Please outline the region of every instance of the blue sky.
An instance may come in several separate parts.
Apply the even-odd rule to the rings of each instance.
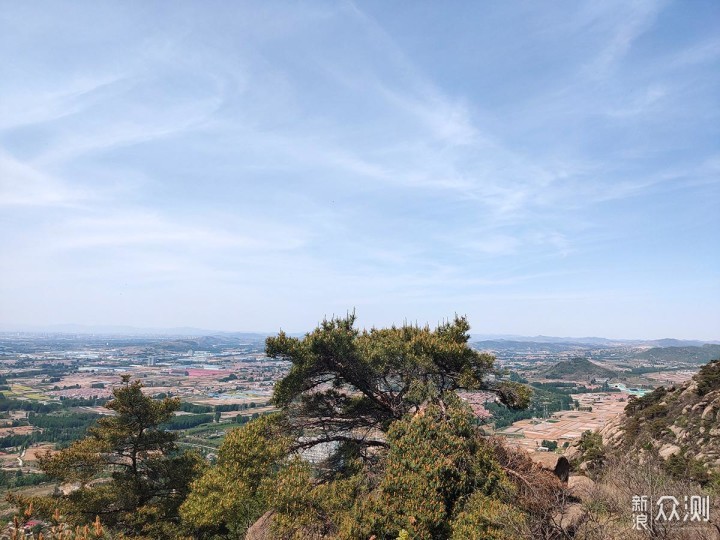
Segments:
[[[720,339],[720,5],[717,1],[664,2],[592,2],[132,2],[2,2],[0,22],[0,328],[68,323],[149,327],[193,326],[221,330],[306,331],[323,317],[356,308],[361,325],[438,321],[455,313],[467,314],[476,333],[654,338]]]

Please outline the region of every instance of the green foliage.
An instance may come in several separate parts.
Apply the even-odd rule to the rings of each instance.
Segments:
[[[549,449],[550,451],[554,451],[557,449],[558,445],[557,441],[553,440],[545,440],[543,439],[541,445]]]
[[[493,403],[487,403],[485,406],[492,416],[492,421],[497,429],[503,428],[508,426],[519,420],[527,419],[535,417],[542,417],[545,413],[550,414],[563,410],[570,410],[572,406],[572,399],[568,392],[550,387],[537,387],[533,383],[532,393],[528,407],[525,409],[517,410],[509,408],[501,404]]]
[[[582,433],[578,446],[580,453],[580,461],[586,462],[589,471],[596,471],[601,469],[604,464],[606,459],[607,451],[603,444],[602,437],[600,433],[588,430]]]
[[[30,412],[28,416],[28,421],[32,425],[42,429],[32,434],[32,443],[39,442],[53,442],[59,445],[66,445],[85,436],[89,428],[93,426],[100,417],[100,415],[92,413],[73,413],[65,412],[46,415],[38,414]]]
[[[46,414],[61,408],[61,405],[57,403],[50,403],[46,404],[27,400],[20,400],[5,398],[3,395],[0,399],[0,411],[7,411],[20,410]]]
[[[180,509],[183,522],[197,537],[209,538],[216,534],[231,534],[238,538],[268,508],[268,487],[286,463],[290,441],[284,434],[285,426],[280,415],[262,416],[240,428],[230,430],[219,449],[217,463],[193,483],[191,493]]]
[[[553,393],[564,394],[593,393],[599,391],[595,388],[588,388],[587,386],[573,382],[551,381],[553,382],[535,382],[529,383],[533,388],[547,390]],[[611,387],[605,382],[602,387],[602,392],[620,392],[620,388]]]
[[[25,435],[12,435],[0,438],[0,448],[14,447],[19,446],[28,447],[33,444],[43,442],[53,442],[60,446],[66,445],[84,436],[88,428],[93,425],[100,415],[89,413],[82,413],[54,412],[47,414],[29,411],[27,422],[21,421],[23,425],[32,425],[41,429]]]
[[[571,378],[574,380],[584,379],[582,380],[603,379],[614,378],[618,373],[598,365],[585,358],[576,357],[569,360],[560,362],[543,372],[543,376],[548,379],[560,379]]]
[[[655,363],[662,364],[679,361],[686,362],[695,362],[699,364],[711,361],[720,355],[720,345],[716,344],[705,344],[701,346],[671,347],[662,347],[652,348],[635,355],[636,358],[649,360]]]
[[[700,460],[695,459],[691,456],[687,455],[687,449],[683,448],[681,452],[671,455],[663,464],[665,470],[675,478],[685,480],[689,479],[702,485],[706,485],[711,480],[711,475]]]
[[[249,408],[256,408],[256,402],[249,402],[251,403],[233,404],[220,404],[215,406],[214,409],[215,412],[225,412],[245,410]]]
[[[394,422],[388,433],[389,452],[379,465],[367,469],[358,464],[349,468],[350,473],[321,482],[310,464],[296,459],[290,460],[267,485],[269,496],[266,505],[274,510],[272,528],[277,538],[294,539],[327,537],[341,539],[374,538],[389,540],[398,538],[429,539],[454,537],[458,539],[474,530],[478,533],[467,538],[512,538],[510,530],[496,522],[502,518],[513,525],[512,530],[521,530],[522,514],[506,504],[513,491],[492,450],[480,436],[471,413],[458,399],[447,396],[442,403],[429,405],[416,414]]]
[[[697,393],[700,397],[712,391],[720,389],[720,359],[716,359],[703,366],[695,377],[697,384]]]
[[[186,402],[182,402],[179,409],[180,411],[187,412],[195,414],[205,414],[214,412],[214,407],[209,405],[194,404]]]
[[[509,380],[513,382],[517,382],[519,383],[526,384],[528,383],[528,379],[524,378],[516,372],[512,371],[509,374]]]
[[[20,470],[14,471],[10,471],[0,470],[0,487],[5,488],[14,488],[18,487],[38,485],[49,481],[49,477],[45,474],[31,473],[24,473]]]
[[[423,404],[440,402],[456,389],[488,389],[496,391],[504,403],[513,408],[526,407],[531,393],[526,387],[513,382],[489,383],[486,376],[493,370],[494,356],[473,350],[468,346],[469,326],[465,318],[458,317],[433,329],[409,325],[364,331],[355,328],[355,314],[346,317],[323,321],[319,327],[302,338],[291,337],[283,332],[266,340],[266,352],[270,357],[287,359],[293,363],[290,372],[275,387],[273,399],[307,436],[303,442],[304,447],[331,441],[340,442],[351,440],[362,446],[386,446],[379,438],[366,436],[371,432],[386,432],[392,422],[403,418],[405,414],[418,411]]]
[[[502,382],[497,386],[496,390],[502,404],[510,404],[508,408],[515,409],[525,409],[529,406],[531,397],[533,396],[533,391],[528,387],[521,384],[510,381],[511,382]]]
[[[162,423],[162,429],[175,430],[179,430],[188,429],[199,425],[213,422],[214,414],[194,414],[190,415],[173,416],[169,421]]]
[[[368,537],[374,534],[379,538],[396,538],[404,528],[412,538],[422,539],[447,538],[452,534],[452,518],[474,492],[491,497],[501,497],[510,492],[509,485],[491,450],[479,436],[470,412],[456,402],[444,410],[439,405],[432,405],[414,416],[394,423],[388,434],[390,448],[383,475],[377,488],[358,506],[351,537]]]
[[[627,417],[624,427],[625,435],[623,444],[627,447],[632,446],[645,429],[651,437],[658,438],[667,430],[672,421],[668,416],[670,410],[666,404],[660,403],[668,396],[668,391],[662,386],[641,397],[631,397],[626,405],[625,410]]]
[[[59,398],[62,408],[83,407],[87,407],[102,406],[106,404],[109,400],[109,398],[71,398],[62,396]]]
[[[367,477],[360,471],[356,474],[325,482],[318,483],[309,464],[296,458],[292,460],[288,466],[279,473],[271,489],[270,503],[275,512],[273,522],[273,530],[278,537],[301,540],[307,538],[347,538],[356,520],[353,512],[358,500],[362,499],[368,491]]]
[[[476,492],[468,500],[463,509],[451,523],[452,531],[451,540],[515,540],[519,538],[526,538],[530,536],[526,523],[525,515],[512,506],[501,501],[487,496],[480,492]]]
[[[88,431],[89,435],[56,454],[47,453],[39,459],[40,466],[47,475],[62,482],[79,482],[81,488],[60,499],[42,497],[25,500],[16,497],[15,502],[24,505],[33,503],[41,515],[48,516],[58,507],[70,523],[86,523],[98,515],[103,515],[105,523],[126,533],[159,539],[176,537],[174,530],[179,505],[188,492],[190,482],[199,472],[202,462],[196,453],[180,453],[175,446],[176,435],[162,430],[158,427],[170,418],[180,405],[177,400],[168,399],[157,401],[143,395],[139,381],[132,382],[124,375],[122,385],[112,391],[114,398],[104,406],[115,412],[114,416],[103,417]]]
[[[270,357],[287,359],[293,364],[287,376],[276,385],[272,401],[282,409],[281,413],[256,419],[229,433],[219,450],[217,464],[192,484],[192,491],[180,510],[185,530],[196,539],[242,538],[249,526],[264,514],[275,537],[285,539],[317,538],[356,539],[374,536],[377,540],[459,538],[474,527],[490,538],[509,538],[498,520],[520,526],[524,518],[507,505],[514,491],[495,455],[495,449],[481,437],[473,412],[456,395],[458,389],[491,389],[510,407],[526,407],[533,392],[514,381],[488,381],[487,375],[493,372],[494,357],[473,350],[468,346],[469,326],[463,317],[434,328],[409,326],[357,331],[354,314],[324,322],[317,329],[300,339],[282,333],[266,340],[266,352]],[[299,452],[323,443],[328,457],[314,465],[299,458]]]

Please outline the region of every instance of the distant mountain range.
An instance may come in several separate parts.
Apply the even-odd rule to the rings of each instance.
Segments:
[[[705,344],[701,346],[685,346],[655,347],[635,354],[635,358],[662,363],[670,361],[697,362],[696,363],[703,364],[715,359],[720,358],[720,345],[712,344]]]
[[[493,343],[499,346],[506,345],[515,346],[520,343],[545,344],[543,343],[577,345],[601,347],[632,346],[670,347],[675,346],[701,346],[705,344],[720,344],[717,340],[706,341],[698,340],[683,340],[668,338],[653,340],[631,339],[613,339],[597,337],[557,337],[540,335],[536,336],[502,335],[483,334],[479,335],[473,334],[470,340],[476,343]]]
[[[64,324],[60,325],[37,326],[19,325],[0,329],[4,333],[57,334],[123,336],[141,336],[192,337],[225,336],[240,338],[254,337],[259,338],[274,334],[276,332],[241,332],[219,331],[190,327],[148,328],[114,325],[92,325]]]
[[[566,345],[563,349],[572,348],[635,346],[658,347],[699,347],[707,344],[720,345],[720,341],[682,340],[667,338],[655,340],[627,339],[613,339],[598,337],[563,337],[539,335],[535,336],[526,336],[510,334],[472,334],[471,341],[476,348],[495,350],[519,349],[544,345]],[[161,336],[186,338],[212,336],[246,338],[264,338],[277,332],[261,332],[221,331],[192,327],[143,328],[126,325],[99,325],[59,324],[57,325],[10,325],[0,328],[0,333],[57,334],[108,336]],[[291,333],[290,335],[300,336],[304,333]]]

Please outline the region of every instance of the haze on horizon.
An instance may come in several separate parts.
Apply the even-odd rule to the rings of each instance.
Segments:
[[[231,331],[307,331],[323,317],[356,309],[361,327],[413,321],[433,324],[456,313],[467,314],[475,334],[500,334],[717,340],[720,327],[720,4],[711,0],[523,3],[390,3],[378,1],[281,3],[162,2],[4,2],[0,18],[0,329],[73,323],[91,326],[194,327]]]

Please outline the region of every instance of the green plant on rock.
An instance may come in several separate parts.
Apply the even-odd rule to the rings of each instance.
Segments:
[[[699,372],[695,377],[697,384],[697,394],[703,396],[712,391],[716,390],[720,390],[720,359],[717,359],[710,362],[702,367]]]

